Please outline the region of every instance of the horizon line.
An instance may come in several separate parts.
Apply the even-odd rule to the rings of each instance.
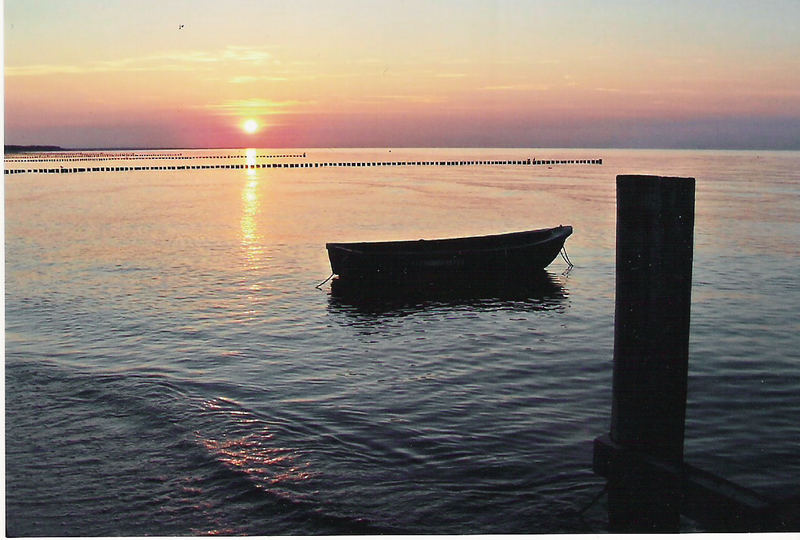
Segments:
[[[26,151],[36,152],[35,148],[58,148],[50,150],[37,150],[42,152],[91,151],[190,150],[243,150],[255,148],[286,149],[397,149],[544,149],[625,150],[674,150],[717,151],[766,151],[787,152],[800,151],[800,146],[786,148],[764,147],[729,147],[697,146],[693,147],[679,146],[623,146],[619,145],[599,146],[484,146],[477,145],[473,146],[458,145],[454,146],[260,146],[256,145],[244,146],[130,146],[108,147],[67,147],[51,144],[4,144],[4,154],[7,147],[14,147],[22,149],[29,148],[33,149]]]

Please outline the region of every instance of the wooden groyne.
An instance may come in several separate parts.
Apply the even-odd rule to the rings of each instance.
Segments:
[[[602,165],[602,158],[589,159],[543,160],[529,158],[517,160],[462,160],[430,161],[362,161],[332,162],[303,162],[297,163],[275,162],[250,164],[242,163],[188,164],[134,166],[136,165],[115,166],[69,167],[61,166],[57,168],[49,167],[44,167],[20,169],[4,169],[5,174],[33,173],[44,174],[143,171],[226,169],[308,168],[343,167],[400,167],[423,166],[432,167],[455,166],[536,166],[571,165]],[[173,159],[194,160],[194,157],[181,157]],[[114,158],[118,161],[129,158]],[[244,156],[234,156],[240,159]],[[65,160],[55,160],[60,162]]]
[[[33,157],[29,154],[24,157],[8,157],[3,159],[7,163],[36,162],[73,162],[96,161],[143,160],[185,160],[208,159],[244,159],[248,157],[238,154],[208,155],[193,155],[169,153],[133,153],[129,154],[121,153],[69,153],[59,152],[57,157],[52,157],[52,154],[47,154],[45,158],[41,155],[34,155]],[[293,158],[306,158],[306,153],[300,154],[259,154],[252,157],[266,159]]]

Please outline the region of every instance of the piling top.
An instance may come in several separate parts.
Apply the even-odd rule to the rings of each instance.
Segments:
[[[633,237],[640,237],[643,233],[642,241],[652,245],[656,239],[648,236],[657,233],[659,243],[667,240],[673,233],[668,231],[671,226],[669,221],[684,222],[693,229],[693,222],[696,178],[690,177],[674,177],[651,175],[617,175],[617,241],[627,242]]]
[[[685,182],[694,185],[695,181],[695,177],[673,177],[653,175],[616,175],[617,183],[618,187],[624,184],[641,183],[649,182],[652,183],[672,183]]]

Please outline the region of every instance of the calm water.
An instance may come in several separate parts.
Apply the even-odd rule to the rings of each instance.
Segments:
[[[696,176],[698,184],[686,454],[689,461],[770,495],[793,494],[800,471],[800,283],[797,278],[800,237],[800,153],[589,150],[309,150],[305,161],[604,158],[604,165],[409,167],[143,171],[6,175],[6,475],[7,533],[14,535],[270,534],[591,532],[605,530],[605,500],[579,514],[605,483],[591,472],[592,439],[608,431],[613,340],[615,177],[620,172]],[[360,302],[332,295],[330,283],[314,288],[330,274],[324,242],[446,237],[539,228],[563,223],[575,226],[566,248],[575,266],[569,273],[560,257],[548,268],[550,285],[544,292]],[[183,151],[181,163],[246,162],[245,151]],[[260,150],[250,155],[257,163],[305,160],[257,157],[288,152]]]

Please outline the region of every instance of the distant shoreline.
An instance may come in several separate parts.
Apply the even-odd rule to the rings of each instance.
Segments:
[[[4,152],[7,153],[38,152],[47,151],[62,151],[67,150],[59,146],[51,145],[4,145]]]

